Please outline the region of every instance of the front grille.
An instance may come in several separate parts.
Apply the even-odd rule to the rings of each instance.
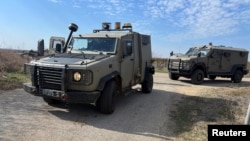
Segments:
[[[59,68],[42,67],[38,67],[37,70],[37,78],[38,84],[40,88],[49,89],[61,90],[62,89],[63,81],[63,74],[64,76],[63,71],[64,73],[63,69]]]
[[[170,68],[173,69],[179,69],[179,60],[178,62],[172,61],[170,64]]]

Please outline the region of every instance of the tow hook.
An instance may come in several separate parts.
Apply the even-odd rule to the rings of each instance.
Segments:
[[[67,96],[66,94],[62,94],[61,97],[61,98],[64,102],[65,100],[66,102]]]

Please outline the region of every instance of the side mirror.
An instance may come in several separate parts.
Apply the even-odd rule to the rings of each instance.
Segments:
[[[209,58],[213,58],[213,53],[209,55]]]
[[[61,47],[62,49],[61,44],[56,44],[56,49],[55,47],[56,52],[61,53]]]
[[[38,41],[38,45],[37,48],[38,52],[38,56],[44,56],[44,40],[42,39]]]
[[[201,57],[201,52],[200,52],[196,55],[199,57]]]
[[[171,51],[170,56],[173,56],[174,52],[173,54],[173,51]]]

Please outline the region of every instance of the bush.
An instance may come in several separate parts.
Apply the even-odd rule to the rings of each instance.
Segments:
[[[24,63],[28,62],[31,59],[26,58],[21,56],[21,54],[14,50],[1,50],[0,53],[0,73],[4,73],[8,72],[6,73],[17,72],[23,72],[24,68]]]

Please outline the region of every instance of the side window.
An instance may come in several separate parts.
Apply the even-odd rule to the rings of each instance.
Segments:
[[[243,57],[244,57],[248,54],[244,52],[240,52],[240,56]]]
[[[130,56],[132,54],[133,50],[132,51],[133,46],[133,42],[131,41],[124,41],[123,46],[123,57]]]
[[[150,36],[142,35],[142,43],[143,45],[147,45],[150,44]]]
[[[221,57],[222,54],[219,52],[216,51],[212,53],[211,57],[213,58],[217,58]]]
[[[202,56],[206,56],[207,52],[203,50],[200,51],[201,55]]]

